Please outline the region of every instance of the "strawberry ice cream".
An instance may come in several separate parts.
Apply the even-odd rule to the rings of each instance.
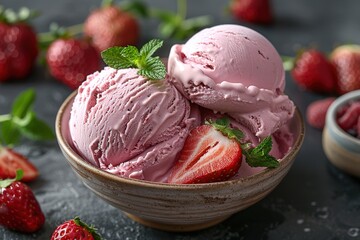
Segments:
[[[170,84],[164,80],[151,81],[137,74],[137,69],[128,69],[116,70],[107,66],[104,70],[90,75],[80,87],[74,101],[71,113],[69,127],[74,146],[80,155],[81,155],[91,163],[109,172],[127,177],[161,182],[165,181],[168,170],[172,167],[177,156],[182,147],[190,129],[195,125],[199,125],[199,116],[196,106],[191,107],[189,102]]]
[[[268,40],[253,30],[237,25],[221,25],[198,32],[185,45],[174,45],[171,50],[168,62],[168,75],[162,80],[150,80],[138,74],[138,69],[132,68],[118,70],[108,67],[89,76],[79,89],[73,104],[69,126],[74,148],[88,161],[102,169],[120,176],[160,182],[167,182],[171,169],[177,160],[191,130],[209,120],[225,117],[229,118],[231,126],[241,130],[245,135],[242,141],[257,146],[265,137],[272,136],[271,155],[280,160],[292,146],[292,136],[286,123],[293,117],[295,107],[292,101],[283,93],[285,86],[284,71],[280,56]],[[251,168],[244,160],[236,177],[245,177],[262,170],[262,167]]]
[[[171,50],[169,58],[168,67],[171,82],[192,102],[216,112],[226,113],[242,125],[248,127],[258,138],[263,138],[272,134],[291,119],[295,108],[293,102],[283,93],[285,85],[284,71],[281,59],[276,50],[266,38],[251,29],[238,25],[221,25],[206,29],[197,33],[183,45],[174,45]]]

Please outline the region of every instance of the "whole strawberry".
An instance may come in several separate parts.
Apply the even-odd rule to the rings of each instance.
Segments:
[[[335,88],[336,80],[336,75],[335,70],[333,66],[329,60],[319,51],[314,49],[310,49],[301,53],[295,60],[294,66],[291,72],[293,78],[297,84],[307,90],[324,93],[330,93],[334,92]]]
[[[7,10],[0,8],[0,79],[0,83],[12,79],[20,79],[29,75],[35,63],[38,53],[38,47],[36,34],[31,26],[26,22],[31,16],[29,9],[22,9],[18,14],[9,9]]]
[[[95,48],[87,41],[82,39],[68,38],[62,38],[56,40],[50,44],[46,54],[46,60],[51,75],[58,80],[68,86],[72,89],[76,89],[86,78],[90,74],[100,69],[101,67],[101,59],[99,54]]]
[[[139,26],[138,22],[134,16],[129,13],[123,11],[118,7],[108,3],[90,13],[84,23],[84,33],[91,38],[98,51],[102,51],[108,48],[115,46],[119,46],[136,45],[139,39]]]
[[[264,24],[268,24],[273,22],[273,17],[270,0],[232,0],[230,4],[230,10],[232,14],[237,20],[250,22],[253,23]]]
[[[333,102],[334,102],[335,98],[331,97],[319,100],[313,102],[307,107],[306,116],[307,121],[309,125],[315,128],[322,129],[323,129],[325,125],[326,115],[328,109]]]
[[[22,176],[22,171],[18,170],[15,179],[9,179],[0,181],[0,185],[1,189],[0,194],[0,224],[9,229],[22,232],[29,233],[34,232],[38,230],[43,226],[45,219],[39,204],[36,199],[33,193],[29,187],[23,183],[19,181]]]
[[[342,94],[355,90],[360,89],[360,45],[343,45],[334,49],[331,55],[331,60],[335,66],[337,71],[337,79],[338,77],[337,86],[337,93]]]
[[[82,222],[79,217],[75,217],[74,219],[70,220],[67,221],[57,227],[53,233],[51,237],[51,240],[71,240],[75,239],[80,240],[90,240],[94,239],[96,240],[101,239],[100,235],[96,233],[96,229],[92,226],[89,226]]]

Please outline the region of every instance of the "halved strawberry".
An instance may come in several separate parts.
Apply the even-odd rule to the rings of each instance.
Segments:
[[[26,157],[20,154],[9,148],[0,146],[0,179],[13,178],[15,178],[17,170],[22,169],[24,173],[24,177],[20,181],[27,182],[34,180],[39,174],[37,169],[31,162],[30,163]]]
[[[242,151],[239,143],[235,139],[231,139],[227,137],[210,125],[201,125],[191,131],[185,143],[180,155],[179,160],[174,167],[169,177],[169,183],[181,183],[185,184],[214,182],[226,180],[230,178],[236,174],[241,164],[242,156]]]

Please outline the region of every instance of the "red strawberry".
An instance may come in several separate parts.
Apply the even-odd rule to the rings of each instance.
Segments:
[[[241,21],[245,21],[253,23],[268,24],[272,22],[273,20],[273,16],[271,8],[270,0],[232,0],[230,4],[230,10],[233,16],[237,19]]]
[[[335,66],[337,71],[338,78],[337,85],[337,93],[342,94],[355,90],[360,89],[360,45],[343,45],[338,47],[332,52],[331,56],[331,60]]]
[[[23,176],[22,181],[27,182],[31,181],[38,177],[39,173],[35,166],[30,162],[26,159],[26,157],[18,153],[11,149],[4,147],[0,147],[0,179],[10,178],[14,178],[17,170],[22,169],[24,173],[24,178]]]
[[[9,229],[29,233],[34,232],[38,230],[43,226],[45,219],[44,215],[33,193],[29,187],[25,184],[17,180],[21,180],[22,171],[18,171],[15,179],[9,179],[0,181],[0,185],[1,189],[0,194],[0,224]]]
[[[71,240],[75,239],[80,240],[91,240],[96,239],[94,240],[101,239],[101,237],[96,233],[96,229],[91,226],[86,225],[86,224],[81,221],[80,221],[79,217],[75,217],[74,219],[70,220],[67,221],[57,227],[53,233],[51,237],[51,240]]]
[[[139,25],[135,17],[134,17],[129,13],[123,11],[119,8],[115,6],[111,5],[94,10],[87,18],[84,23],[84,33],[92,39],[94,45],[100,52],[108,48],[115,46],[119,46],[136,45],[139,39]]]
[[[325,124],[326,114],[328,109],[335,99],[335,98],[332,97],[324,99],[318,100],[310,104],[307,108],[306,115],[308,124],[314,128],[323,129],[323,128]]]
[[[30,73],[38,55],[38,47],[36,34],[31,26],[24,21],[24,19],[19,19],[10,22],[10,19],[5,15],[11,11],[0,10],[0,82],[12,79],[18,79],[26,77]],[[18,17],[14,12],[15,16]]]
[[[178,161],[172,170],[168,181],[171,183],[183,183],[187,184],[194,183],[203,183],[227,180],[236,174],[240,166],[242,157],[242,153],[240,145],[235,139],[231,139],[227,137],[210,125],[202,125],[192,130],[186,140]]]
[[[300,56],[296,58],[294,67],[291,72],[294,80],[297,84],[306,89],[312,91],[316,92],[331,93],[335,90],[336,78],[336,74],[333,66],[329,60],[319,51],[314,49],[309,49],[300,54]]]
[[[101,60],[100,56],[94,47],[87,41],[78,39],[69,38],[67,39],[59,39],[54,41],[49,47],[46,55],[46,59],[51,75],[59,81],[64,83],[72,89],[76,89],[86,78],[86,76],[100,69],[101,67]]]

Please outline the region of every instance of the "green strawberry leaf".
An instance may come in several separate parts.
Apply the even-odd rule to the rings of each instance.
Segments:
[[[72,220],[74,221],[76,225],[80,226],[85,229],[92,235],[95,240],[101,240],[102,238],[97,232],[97,228],[96,228],[92,225],[87,225],[85,222],[81,221],[79,217],[77,216]]]
[[[12,179],[8,179],[0,180],[0,188],[5,188],[9,186],[14,182],[16,181],[20,181],[23,177],[24,174],[22,169],[18,169],[16,172],[16,174],[15,178]]]
[[[166,70],[165,66],[162,62],[159,57],[152,57],[156,50],[157,50],[163,45],[163,41],[156,39],[150,41],[143,46],[140,51],[136,47],[132,46],[122,47],[113,47],[103,51],[101,55],[105,63],[109,66],[116,69],[133,68],[139,68],[138,74],[146,77],[151,80],[157,80],[164,79],[166,75]]]

